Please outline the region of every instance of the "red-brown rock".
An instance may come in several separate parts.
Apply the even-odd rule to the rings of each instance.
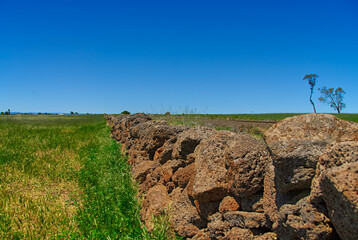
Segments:
[[[185,131],[178,135],[177,141],[175,143],[173,147],[172,157],[174,158],[181,159],[186,159],[189,154],[193,153],[195,149],[203,139],[205,139],[215,134],[216,130],[210,128],[199,126],[195,126],[197,127],[190,128],[189,130]]]
[[[161,185],[157,185],[150,189],[146,195],[142,204],[141,217],[142,219],[145,223],[146,226],[150,231],[153,227],[153,216],[158,216],[166,211],[171,204],[172,202],[168,195],[166,187],[160,184]]]
[[[148,174],[153,170],[155,166],[155,162],[151,161],[144,161],[132,167],[132,172],[133,176],[137,181],[141,183],[142,182],[146,179],[147,174]]]
[[[192,237],[198,233],[200,228],[202,228],[205,226],[205,222],[203,220],[200,216],[196,208],[192,203],[189,198],[187,191],[180,188],[175,188],[170,196],[173,201],[169,213],[170,221],[175,231],[181,236]]]
[[[201,202],[210,201],[221,201],[229,192],[238,197],[248,197],[263,189],[264,167],[269,155],[266,146],[258,140],[247,134],[236,134],[232,132],[224,131],[219,131],[214,135],[201,141],[194,152],[195,160],[195,177],[193,187],[193,197]]]
[[[239,210],[240,207],[236,200],[232,197],[230,196],[226,196],[221,202],[219,206],[219,211],[222,215],[223,214],[230,211],[235,211]]]
[[[172,178],[174,183],[176,183],[179,187],[184,188],[186,187],[191,177],[194,175],[195,171],[195,165],[193,164],[191,164],[183,168],[179,168],[175,173]]]
[[[328,214],[337,232],[342,239],[352,240],[358,238],[358,162],[346,163],[341,166],[329,169],[322,177],[321,187],[324,201],[327,205],[328,210]]]
[[[162,147],[158,148],[154,156],[154,161],[157,161],[163,164],[167,161],[171,159],[172,159],[172,153],[174,146],[174,144],[177,140],[177,136],[175,136],[165,142]]]

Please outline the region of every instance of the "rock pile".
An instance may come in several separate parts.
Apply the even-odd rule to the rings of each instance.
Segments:
[[[112,136],[122,145],[122,150],[128,154],[133,176],[140,183],[140,190],[144,197],[141,213],[141,218],[148,229],[153,228],[153,217],[166,212],[175,231],[187,239],[348,239],[358,239],[358,124],[341,120],[333,116],[325,114],[310,114],[288,118],[276,124],[266,132],[263,142],[247,134],[216,130],[199,126],[190,129],[183,127],[169,125],[165,122],[151,120],[145,113],[122,116],[108,116],[107,121],[112,129]]]

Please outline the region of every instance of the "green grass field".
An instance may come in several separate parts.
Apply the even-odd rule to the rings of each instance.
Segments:
[[[172,233],[165,218],[159,219],[153,232],[149,233],[141,227],[139,212],[139,203],[136,197],[137,189],[133,184],[126,158],[121,155],[117,144],[110,136],[110,132],[102,115],[64,116],[37,115],[35,116],[0,116],[0,239],[166,239],[171,238]]]

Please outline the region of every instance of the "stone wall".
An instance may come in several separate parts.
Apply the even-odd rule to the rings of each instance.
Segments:
[[[139,182],[140,191],[144,196],[141,213],[142,221],[149,230],[153,227],[152,217],[167,212],[174,229],[179,235],[189,239],[358,239],[358,124],[341,120],[331,115],[323,114],[309,114],[288,118],[276,124],[267,131],[262,142],[246,133],[236,133],[216,130],[199,126],[190,128],[169,125],[165,122],[151,120],[146,114],[133,114],[135,115],[107,116],[107,121],[112,129],[112,136],[121,144],[123,152],[128,154],[134,178]]]

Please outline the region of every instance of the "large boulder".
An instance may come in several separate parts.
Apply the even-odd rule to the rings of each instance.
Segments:
[[[342,120],[328,114],[306,114],[288,118],[277,123],[266,132],[264,137],[266,142],[271,150],[273,155],[273,163],[275,167],[275,178],[276,186],[279,191],[286,192],[305,189],[309,189],[311,185],[311,181],[315,174],[315,170],[318,159],[324,152],[328,144],[336,142],[351,141],[358,141],[358,124]]]
[[[201,141],[195,150],[194,154],[195,160],[195,173],[194,182],[192,188],[193,197],[201,202],[212,202],[221,200],[230,193],[237,197],[248,197],[263,189],[263,181],[265,164],[269,157],[269,153],[265,145],[260,141],[245,133],[238,134],[226,131],[219,131],[214,135]]]
[[[352,240],[358,238],[358,161],[350,163],[346,163],[341,166],[332,168],[323,173],[322,180],[320,185],[323,195],[324,200],[327,206],[329,216],[337,232],[342,239]]]
[[[228,184],[229,190],[233,195],[241,198],[250,197],[257,193],[263,189],[263,183],[265,172],[265,165],[269,160],[270,154],[266,146],[262,142],[248,134],[244,133],[239,134],[235,134],[227,143],[224,153],[225,163],[228,168]]]
[[[227,171],[224,157],[228,139],[234,137],[234,133],[221,131],[209,138],[202,141],[196,149],[194,153],[195,157],[195,176],[192,191],[194,198],[202,202],[220,201],[224,197],[228,194]]]
[[[332,239],[333,230],[330,226],[330,221],[324,214],[319,212],[312,204],[310,204],[307,198],[303,198],[294,205],[288,204],[283,205],[280,209],[278,216],[278,221],[274,225],[274,230],[277,234],[280,240],[303,239],[321,240],[328,239]]]

